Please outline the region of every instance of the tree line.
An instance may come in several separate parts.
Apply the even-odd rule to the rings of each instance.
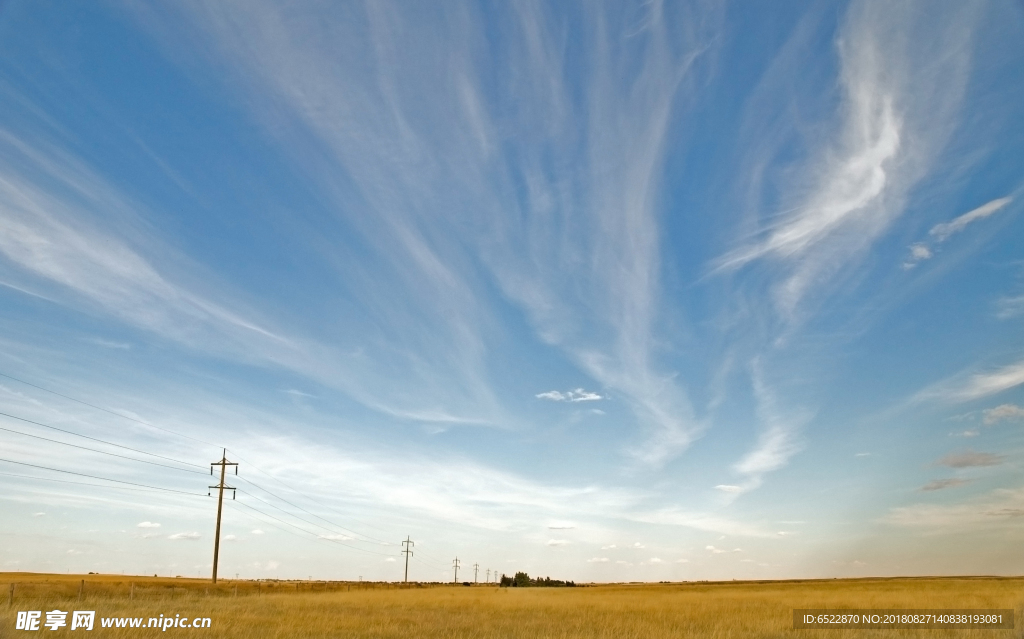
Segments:
[[[575,587],[575,583],[571,581],[556,580],[549,577],[543,577],[531,578],[526,572],[517,572],[513,578],[502,574],[499,584],[502,587]]]

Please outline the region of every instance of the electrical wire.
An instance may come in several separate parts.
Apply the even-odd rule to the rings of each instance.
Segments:
[[[307,520],[284,509],[277,505],[267,501],[248,491],[241,489],[236,489],[237,491],[247,495],[287,515],[295,518],[310,525],[318,527],[331,533],[338,534],[338,530]],[[363,541],[358,539],[348,538],[347,541]],[[341,528],[346,532],[352,532]]]
[[[149,422],[132,417],[50,389],[32,383],[5,373],[0,372],[0,377],[6,378],[42,391],[89,407],[132,422],[136,423],[187,439],[211,446],[221,447],[210,442],[155,425]],[[239,478],[257,488],[297,509],[340,529],[366,539],[354,539],[352,541],[364,543],[370,543],[367,540],[373,541],[388,545],[392,543],[351,529],[324,518],[302,507],[243,477]],[[139,453],[198,468],[205,468],[205,467],[141,450],[121,445],[65,430],[60,428],[37,422],[5,413],[0,412],[0,415],[66,433],[75,436],[81,437],[109,445]],[[235,457],[247,465],[269,477],[291,491],[303,496],[310,501],[347,518],[348,516],[298,490],[251,462],[242,458],[233,451]],[[246,493],[266,504],[279,509],[283,512],[288,512],[259,498],[251,493]],[[374,553],[368,550],[344,544],[339,544],[347,547],[364,552],[369,552],[379,555],[382,553]],[[110,480],[106,478],[83,475],[85,476],[102,480],[130,484],[132,482],[121,482],[118,480]],[[307,523],[323,528],[323,526],[305,520],[290,513],[286,513]],[[309,534],[315,534],[281,520],[277,520],[297,528]],[[337,540],[325,539],[317,535],[317,538],[332,542],[341,543]],[[270,515],[256,509],[251,509],[272,518],[278,519]],[[71,472],[55,469],[49,469],[57,472]],[[171,490],[153,487],[146,487],[158,490]],[[141,460],[133,460],[148,463],[154,463]],[[197,493],[182,493],[184,494],[197,495]],[[40,468],[48,469],[46,467],[36,466]],[[131,484],[133,485],[144,486],[140,484]],[[62,443],[73,446],[64,442],[55,442]],[[105,451],[93,451],[102,453]],[[93,449],[84,448],[88,451]],[[184,492],[182,491],[170,491],[173,492]],[[1,459],[0,461],[11,461]],[[82,475],[78,473],[70,473],[74,474]],[[38,437],[32,435],[27,436]],[[23,464],[31,466],[31,464]],[[250,508],[250,506],[244,506]]]
[[[204,475],[205,473],[189,469],[180,468],[146,460],[142,460],[106,451],[90,448],[31,434],[0,427],[0,431],[8,432],[24,436],[38,439],[84,450],[112,456],[128,460],[180,471]]]
[[[0,373],[0,376],[66,399],[95,409],[127,420],[188,439],[211,446],[218,447],[222,447],[215,444],[174,431],[157,426],[148,422],[131,417],[84,401],[37,385],[4,373]]]
[[[130,447],[110,442],[93,437],[66,430],[61,428],[9,414],[0,411],[0,416],[6,417],[75,436],[87,439],[108,445],[174,462],[184,465],[205,469],[205,467],[195,464]]]
[[[237,459],[297,494],[301,495],[313,502],[344,517],[349,516],[313,498],[307,494],[294,488],[278,478],[249,461],[245,460],[235,451],[231,451]],[[244,480],[252,485],[295,507],[336,526],[361,537],[374,541],[389,545],[394,542],[391,542],[358,532],[325,519],[292,503],[249,480]]]
[[[141,487],[156,490],[195,496],[202,496],[201,494],[152,486],[108,478],[65,470],[0,458],[0,462],[5,462],[25,466],[46,470],[106,481]]]
[[[239,477],[240,479],[299,510],[300,510],[335,527],[348,533],[366,538],[366,540],[362,539],[353,539],[353,541],[357,541],[365,543],[377,542],[391,546],[391,542],[388,542],[364,535],[320,516],[276,494],[244,477]],[[276,506],[273,506],[284,512],[288,512]],[[252,496],[258,498],[251,493],[247,493]],[[324,528],[319,524],[312,524],[318,526]],[[260,499],[269,505],[273,505]],[[302,519],[293,514],[296,518]],[[250,462],[242,462],[248,464]],[[314,522],[306,522],[311,524]],[[331,532],[337,532],[332,530]]]
[[[145,488],[135,488],[116,486],[109,486],[97,484],[41,477],[0,472],[0,476],[4,476],[32,480],[45,481],[68,484],[72,484],[104,489],[117,490],[124,490],[136,492],[152,492],[155,490],[163,490],[165,489]],[[195,493],[194,496],[203,496],[199,493]]]
[[[270,518],[301,531],[307,534],[312,535],[317,539],[337,544],[353,550],[370,554],[381,556],[392,556],[391,554],[381,553],[354,546],[351,546],[340,541],[321,536],[314,533],[292,523],[286,521],[255,508],[237,500],[232,500],[233,504],[244,507],[259,513],[264,516]]]

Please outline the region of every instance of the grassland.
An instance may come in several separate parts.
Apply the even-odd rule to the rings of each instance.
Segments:
[[[326,638],[562,638],[651,639],[691,637],[804,637],[818,639],[869,636],[875,638],[925,636],[930,638],[1021,637],[1024,579],[958,578],[604,585],[575,588],[500,589],[493,586],[408,586],[360,583],[280,582],[222,581],[215,589],[202,580],[88,575],[34,575],[23,573],[0,573],[0,637],[23,635],[14,630],[17,610],[96,610],[98,617],[202,616],[212,618],[212,629],[170,629],[166,632],[177,637],[209,637],[246,639],[295,637]],[[793,608],[1014,608],[1017,630],[792,630]],[[166,634],[154,629],[102,629],[98,627],[85,637],[136,637]],[[14,606],[7,607],[8,583],[16,583]],[[47,636],[76,636],[77,632],[44,630]],[[82,578],[86,581],[80,602],[78,593]]]

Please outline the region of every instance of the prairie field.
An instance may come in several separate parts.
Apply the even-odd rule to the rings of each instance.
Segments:
[[[100,628],[101,617],[210,617],[210,629],[168,628],[169,636],[252,639],[293,637],[414,638],[584,638],[771,637],[789,636],[814,638],[927,636],[937,638],[1020,637],[1024,578],[931,578],[589,585],[575,588],[499,588],[493,585],[395,584],[331,582],[264,582],[225,580],[212,587],[207,580],[96,575],[53,575],[0,572],[0,637],[22,636],[14,627],[18,610],[96,610],[95,630],[85,636],[126,637],[164,633],[154,628]],[[876,609],[1014,609],[1015,630],[793,630],[793,610],[800,609]],[[43,627],[46,636],[78,635],[66,628],[53,632]],[[8,605],[11,583],[15,585],[12,605]]]

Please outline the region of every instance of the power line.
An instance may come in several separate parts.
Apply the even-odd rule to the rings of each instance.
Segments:
[[[133,488],[117,486],[108,486],[97,484],[49,478],[0,472],[0,475],[17,478],[79,485],[114,490],[124,490],[142,492],[150,492],[154,490],[164,490],[166,489],[148,488]],[[195,493],[194,496],[202,496],[198,493]]]
[[[203,496],[200,494],[152,486],[119,480],[59,469],[5,459],[0,458],[0,462],[4,462],[57,472],[107,481],[163,491],[194,496]]]
[[[374,541],[379,542],[390,546],[390,542],[373,538],[362,534],[318,515],[297,505],[290,501],[241,476],[240,479],[293,507],[333,526],[343,531]],[[260,500],[298,519],[319,527],[324,528],[324,526],[310,522],[299,517],[261,499],[254,494],[246,492],[251,496]],[[370,543],[362,539],[351,539],[353,541]],[[330,532],[337,532],[334,529]]]
[[[100,439],[66,430],[61,428],[2,412],[0,412],[0,416],[6,417],[64,433],[83,438],[119,448],[151,456],[181,464],[195,467],[205,469],[205,467],[188,462],[145,451],[138,449],[110,442]]]
[[[235,457],[290,490],[305,497],[309,500],[344,517],[349,516],[317,500],[305,493],[296,489],[278,478],[237,454],[237,451],[233,451]],[[367,539],[389,545],[391,542],[387,541],[355,531],[325,519],[292,503],[249,480],[243,478],[243,480],[285,502],[308,513],[342,529]]]
[[[85,447],[40,436],[0,427],[0,431],[4,431],[63,445],[88,451],[112,456],[128,460],[181,471],[199,474],[204,474],[194,470],[175,467],[155,462],[133,458],[106,451]]]
[[[160,427],[150,423],[84,401],[31,383],[4,373],[0,373],[0,376],[66,399],[124,419],[159,430],[211,446],[216,446],[215,444],[174,431]]]
[[[250,509],[274,520],[313,536],[316,539],[337,544],[357,551],[380,556],[392,556],[388,554],[371,551],[366,549],[348,545],[338,540],[327,538],[307,530],[290,522],[281,519],[270,514],[248,505],[240,501],[234,501],[230,503]]]
[[[271,507],[276,509],[285,514],[295,518],[303,522],[317,527],[332,533],[338,534],[338,530],[321,525],[298,516],[284,509],[277,505],[267,501],[252,493],[241,489],[237,489],[241,492]],[[363,541],[361,540],[349,538],[350,541]],[[338,526],[342,530],[348,532],[352,532]]]

